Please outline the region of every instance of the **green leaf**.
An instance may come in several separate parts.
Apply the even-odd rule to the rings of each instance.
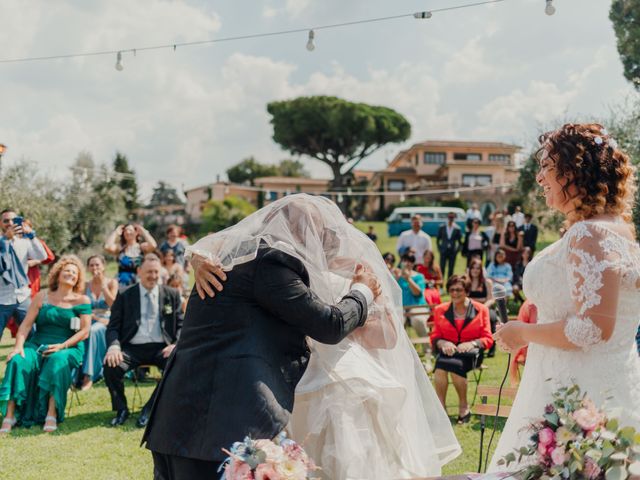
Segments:
[[[614,432],[618,430],[619,426],[619,421],[615,418],[613,418],[609,420],[606,425],[607,430],[612,431]]]

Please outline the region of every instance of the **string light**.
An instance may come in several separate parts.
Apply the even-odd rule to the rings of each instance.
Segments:
[[[553,15],[556,11],[556,10],[553,4],[553,0],[546,0],[545,13],[549,16]]]
[[[343,195],[341,194],[343,193],[339,193],[337,196],[337,203],[342,203],[344,199]]]
[[[109,55],[116,54],[121,59],[122,53],[133,53],[139,51],[146,51],[168,49],[175,51],[177,47],[181,47],[212,44],[217,43],[243,40],[278,36],[308,32],[307,50],[311,44],[315,48],[312,39],[318,30],[340,28],[355,25],[387,21],[404,18],[430,18],[434,13],[475,7],[503,2],[508,0],[486,0],[476,2],[435,9],[428,11],[365,19],[326,25],[317,26],[312,30],[304,28],[262,33],[241,35],[189,42],[176,43],[172,42],[167,44],[115,50],[108,50],[44,56],[0,59],[0,64],[75,58],[82,57]],[[120,72],[123,68],[120,60],[115,66]],[[552,0],[547,0],[547,5],[551,4]],[[552,4],[551,8],[555,11]]]
[[[404,193],[401,193],[399,198],[400,202],[404,202],[405,201],[405,197]]]
[[[314,41],[315,35],[314,30],[309,30],[308,35],[308,41],[306,45],[306,49],[310,52],[314,51],[315,50],[315,46]]]
[[[124,68],[122,62],[122,54],[119,50],[119,52],[117,52],[117,61],[115,65],[115,69],[118,71],[122,71]]]
[[[457,190],[455,190],[454,193],[454,197],[455,199],[459,199],[460,197],[460,192]]]

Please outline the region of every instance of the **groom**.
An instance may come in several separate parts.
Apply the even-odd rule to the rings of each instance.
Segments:
[[[309,288],[309,275],[301,260],[263,244],[259,247],[255,260],[235,266],[228,274],[222,291],[202,299],[194,289],[190,297],[180,339],[166,368],[143,440],[154,457],[154,478],[158,480],[218,479],[217,469],[227,456],[222,450],[250,435],[254,439],[275,437],[287,425],[293,406],[295,388],[307,366],[310,354],[305,336],[326,344],[336,344],[366,322],[368,306],[381,291],[377,278],[360,267],[354,275],[351,291],[335,305],[324,304]],[[196,275],[205,276],[217,283],[205,270],[212,268],[202,257],[194,256],[192,261]],[[224,280],[224,273],[218,270],[217,275]]]

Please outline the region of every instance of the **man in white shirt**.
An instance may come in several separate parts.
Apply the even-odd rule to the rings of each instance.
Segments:
[[[514,214],[512,216],[512,220],[516,223],[516,227],[518,228],[522,227],[525,222],[525,216],[523,212],[521,211],[521,207],[516,205]]]
[[[182,301],[179,292],[172,288],[158,284],[160,274],[161,262],[157,255],[149,252],[144,258],[137,272],[140,283],[135,284],[118,294],[111,308],[111,315],[106,334],[106,341],[108,348],[105,358],[104,375],[111,397],[113,410],[117,413],[111,424],[113,426],[122,425],[130,415],[124,391],[123,376],[129,371],[141,365],[153,365],[163,369],[176,344],[182,325],[183,317],[181,305]],[[137,427],[146,427],[151,406],[156,395],[156,390],[143,408],[137,421]]]
[[[482,214],[479,209],[478,204],[474,202],[469,209],[467,209],[465,218],[466,222],[467,231],[471,230],[472,221],[475,219],[479,219],[482,223]]]
[[[432,250],[432,244],[430,236],[422,230],[422,220],[420,214],[414,214],[411,219],[412,228],[401,233],[397,242],[397,251],[401,257],[409,248],[413,248],[415,251],[416,264],[423,264],[425,251]]]
[[[0,338],[9,319],[13,317],[19,325],[25,316],[31,301],[31,292],[27,275],[29,260],[43,260],[47,258],[47,254],[42,244],[35,236],[35,232],[26,224],[22,225],[22,217],[19,217],[13,209],[7,208],[0,213],[2,234],[0,238]]]

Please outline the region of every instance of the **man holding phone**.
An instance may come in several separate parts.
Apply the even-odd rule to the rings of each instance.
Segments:
[[[13,317],[16,323],[20,324],[24,318],[30,303],[31,295],[27,273],[29,260],[43,260],[47,258],[47,253],[42,244],[36,237],[32,228],[22,222],[23,218],[17,215],[13,209],[7,208],[0,213],[2,236],[0,236],[0,338],[9,319]]]

